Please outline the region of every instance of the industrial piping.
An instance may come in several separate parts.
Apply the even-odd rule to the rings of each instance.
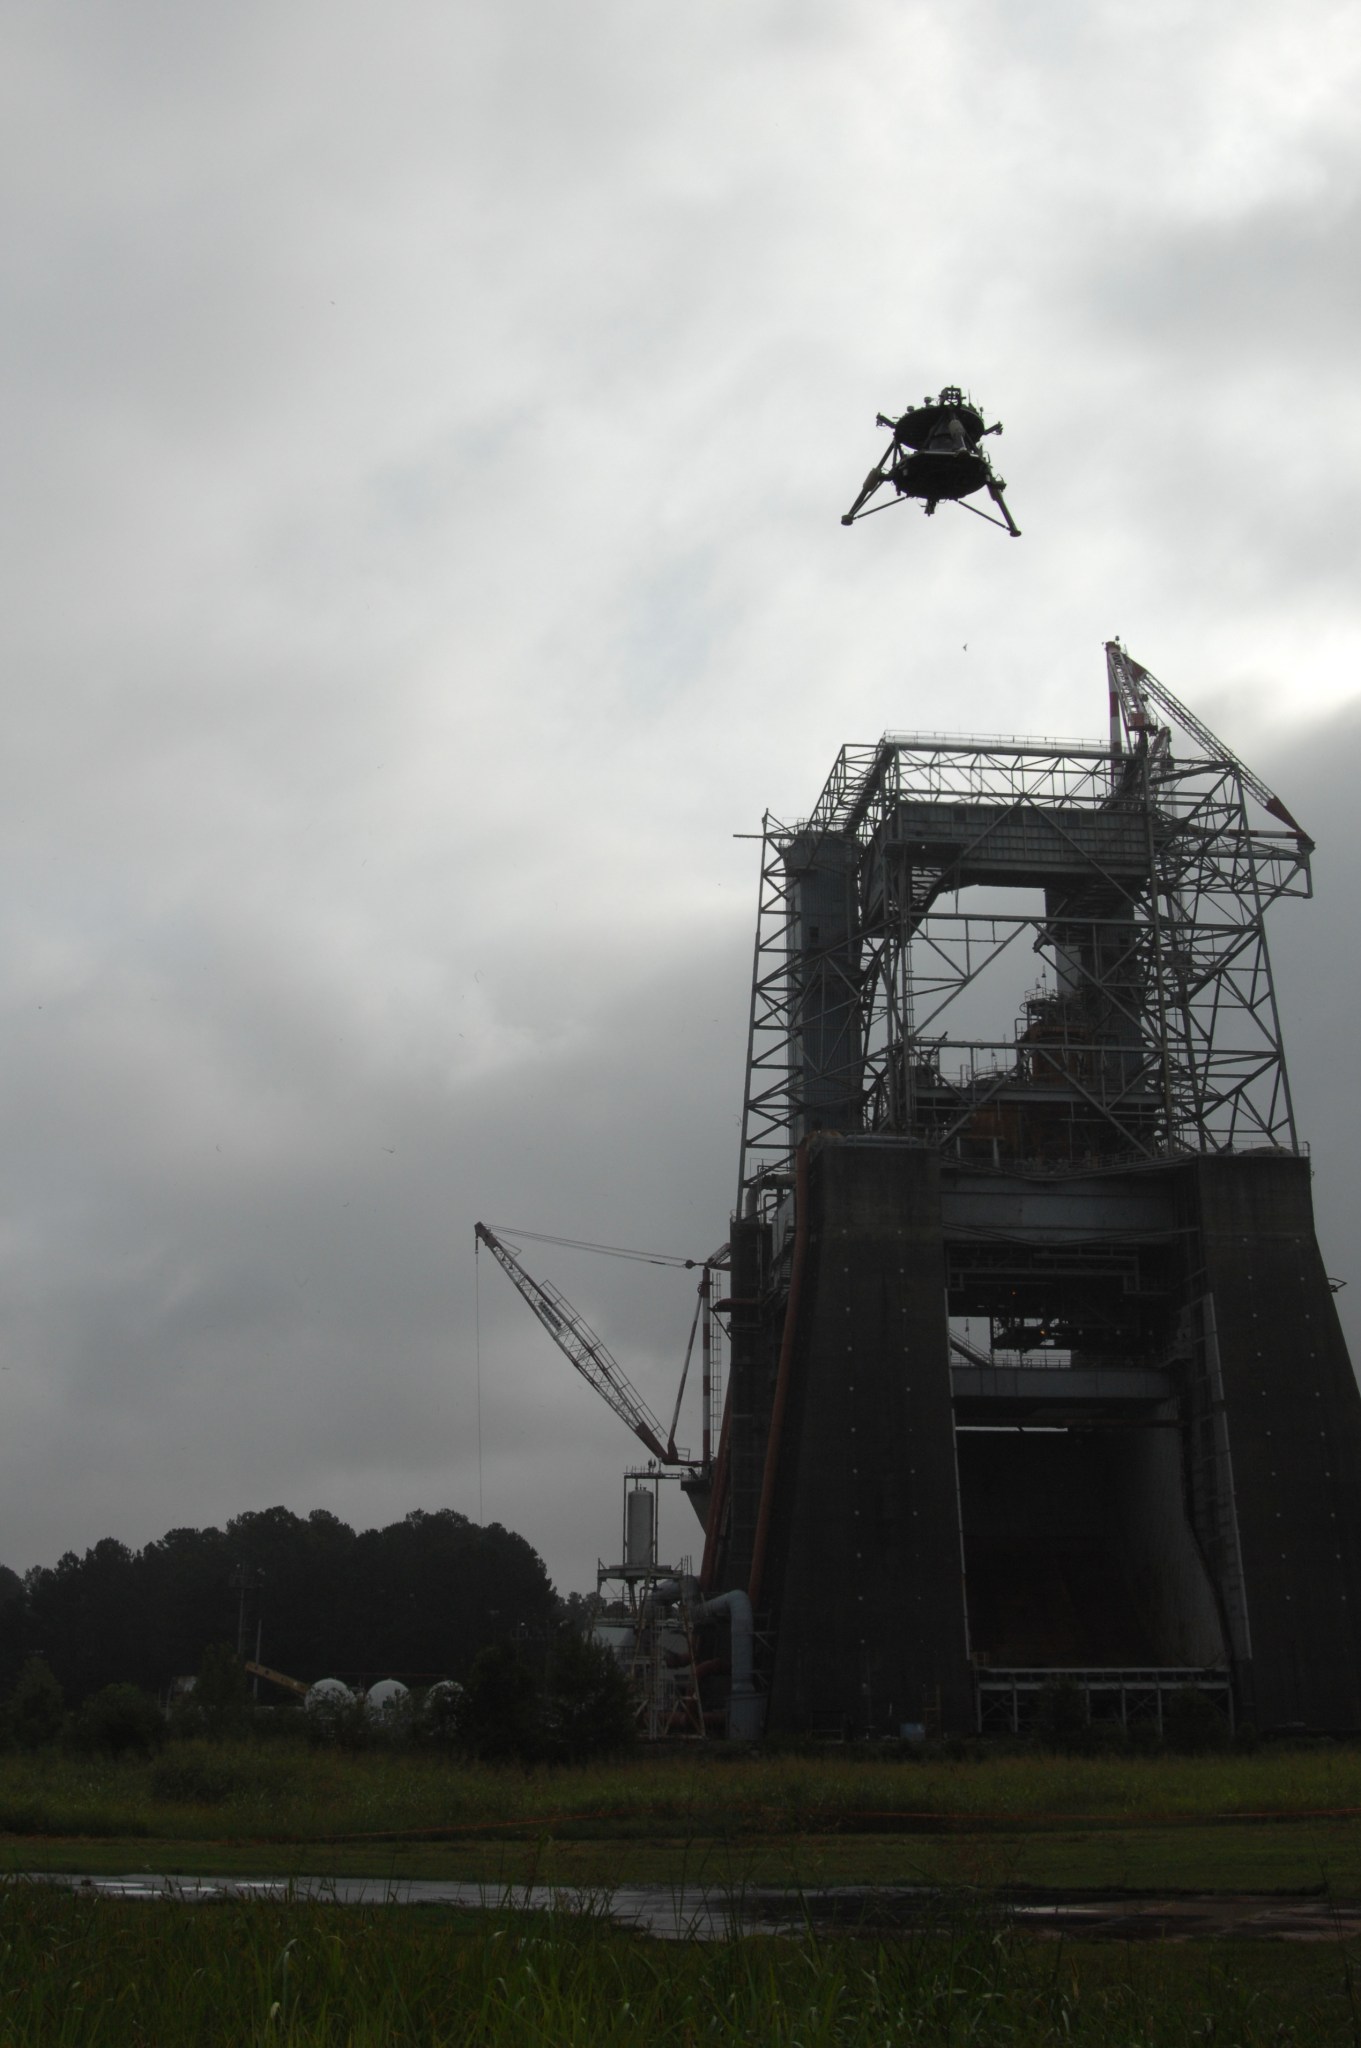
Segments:
[[[700,1622],[727,1617],[731,1625],[731,1677],[728,1710],[728,1735],[730,1739],[757,1741],[763,1732],[765,1702],[754,1686],[754,1632],[752,1603],[744,1591],[736,1589],[690,1605],[691,1620]]]
[[[700,1573],[700,1585],[707,1589],[712,1582],[717,1554],[720,1529],[727,1504],[729,1454],[730,1408],[730,1402],[724,1408],[705,1529],[705,1540]]]
[[[644,1615],[650,1615],[658,1607],[684,1603],[692,1624],[727,1618],[731,1628],[731,1666],[728,1714],[728,1734],[731,1739],[756,1741],[763,1731],[765,1698],[757,1692],[754,1682],[754,1629],[752,1603],[746,1593],[738,1588],[707,1599],[696,1597],[699,1590],[696,1580],[688,1577],[660,1579],[655,1583],[644,1604]]]

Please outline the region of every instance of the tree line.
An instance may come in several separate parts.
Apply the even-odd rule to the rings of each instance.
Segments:
[[[494,1643],[543,1638],[563,1612],[542,1561],[525,1539],[497,1524],[479,1526],[454,1510],[416,1511],[385,1528],[358,1532],[324,1510],[300,1518],[282,1506],[234,1517],[224,1528],[176,1529],[138,1551],[110,1538],[22,1577],[0,1566],[0,1693],[10,1692],[29,1656],[43,1657],[71,1707],[111,1684],[130,1684],[162,1696],[173,1679],[198,1672],[207,1647],[224,1642],[298,1679],[338,1676],[353,1684],[393,1675],[416,1685],[442,1677],[466,1680],[480,1651]]]

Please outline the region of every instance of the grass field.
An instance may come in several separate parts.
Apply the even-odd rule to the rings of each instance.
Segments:
[[[789,2048],[1050,2048],[1194,2048],[1220,2042],[1251,2048],[1361,2047],[1361,1958],[1341,1936],[1316,1943],[1047,1941],[1009,1928],[991,1903],[1003,1888],[1292,1891],[1361,1899],[1361,1754],[1342,1747],[1191,1758],[986,1755],[891,1762],[849,1749],[816,1757],[650,1754],[613,1767],[574,1771],[494,1770],[418,1753],[345,1754],[270,1743],[174,1743],[157,1760],[114,1762],[56,1752],[0,1757],[0,1870],[476,1877],[507,1885],[533,1879],[591,1890],[629,1881],[732,1886],[930,1881],[943,1887],[935,1922],[892,1937],[837,1934],[668,1945],[619,1931],[599,1911],[555,1918],[305,1902],[134,1903],[76,1895],[0,1876],[0,2043],[214,2048],[217,2043],[480,2045],[789,2044]]]
[[[505,2048],[673,2048],[711,2042],[797,2048],[1057,2047],[1186,2048],[1217,2041],[1243,2048],[1311,2048],[1361,2040],[1357,1984],[1350,1955],[1340,1946],[1062,1944],[1011,1937],[979,1915],[962,1914],[892,1943],[806,1937],[676,1946],[621,1935],[597,1919],[517,1919],[476,1926],[429,1909],[354,1909],[284,1902],[131,1906],[16,1885],[0,1889],[0,2036],[8,2048],[141,2048],[265,2043]]]
[[[1071,1758],[1021,1754],[887,1763],[844,1750],[817,1757],[734,1757],[725,1752],[646,1755],[613,1767],[535,1772],[490,1769],[414,1752],[350,1754],[280,1745],[175,1744],[155,1761],[113,1762],[51,1752],[0,1757],[0,1869],[142,1869],[526,1878],[590,1885],[632,1880],[819,1883],[926,1879],[988,1888],[1003,1884],[1301,1890],[1319,1888],[1361,1898],[1361,1753],[1345,1747],[1192,1757]]]

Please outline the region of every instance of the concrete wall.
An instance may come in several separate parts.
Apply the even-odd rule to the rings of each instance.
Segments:
[[[1361,1400],[1314,1235],[1308,1159],[1270,1153],[1206,1157],[1190,1166],[1199,1225],[1199,1268],[1191,1276],[1191,1292],[1211,1297],[1252,1656],[1241,1676],[1241,1710],[1265,1727],[1299,1724],[1318,1729],[1361,1728]]]
[[[1189,1329],[1181,1426],[961,1435],[958,1464],[951,1404],[940,1157],[905,1140],[817,1134],[808,1141],[809,1232],[759,1609],[771,1628],[769,1728],[885,1731],[940,1710],[945,1727],[973,1725],[959,1498],[962,1475],[974,1646],[1001,1663],[1216,1665],[1229,1627],[1241,1715],[1265,1726],[1361,1729],[1361,1402],[1313,1234],[1308,1162],[1283,1154],[1211,1156],[1168,1168],[1167,1189],[1178,1189],[1185,1271],[1167,1273],[1169,1311]],[[779,1291],[733,1312],[731,1531],[715,1584],[747,1583],[783,1321]],[[1043,1208],[1063,1242],[1076,1189],[1063,1177],[1028,1190],[1024,1237],[1044,1250]],[[734,1232],[733,1297],[752,1303],[769,1243],[758,1225]]]
[[[828,1137],[809,1141],[810,1234],[780,1457],[766,1590],[776,1633],[768,1723],[771,1729],[891,1731],[939,1711],[944,1727],[969,1728],[974,1712],[965,1630],[957,1483],[954,1459],[937,1156],[895,1140],[838,1140]]]

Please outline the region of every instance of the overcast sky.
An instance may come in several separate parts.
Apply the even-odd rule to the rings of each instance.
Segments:
[[[757,849],[733,835],[809,808],[840,745],[893,727],[1100,733],[1112,632],[1256,766],[1319,840],[1317,902],[1283,906],[1274,939],[1304,1135],[1313,1142],[1324,1253],[1361,1305],[1361,1172],[1357,1107],[1361,408],[1357,242],[1361,46],[1353,8],[1317,0],[948,0],[690,0],[241,1],[230,7],[50,0],[7,13],[0,120],[5,458],[0,950],[4,979],[0,1561],[20,1570],[112,1533],[130,1543],[279,1502],[372,1525],[424,1507],[478,1512],[475,1292],[480,1291],[483,1508],[533,1541],[561,1588],[586,1587],[617,1540],[619,1475],[633,1441],[569,1369],[486,1258],[474,1290],[474,1218],[697,1255],[723,1242],[735,1175]],[[996,453],[1024,539],[1012,542],[956,510],[837,523],[883,442],[872,422],[955,380],[1006,422]],[[687,1278],[549,1250],[530,1262],[563,1285],[666,1413],[690,1315]],[[663,1547],[698,1548],[696,1527],[673,1508]]]

